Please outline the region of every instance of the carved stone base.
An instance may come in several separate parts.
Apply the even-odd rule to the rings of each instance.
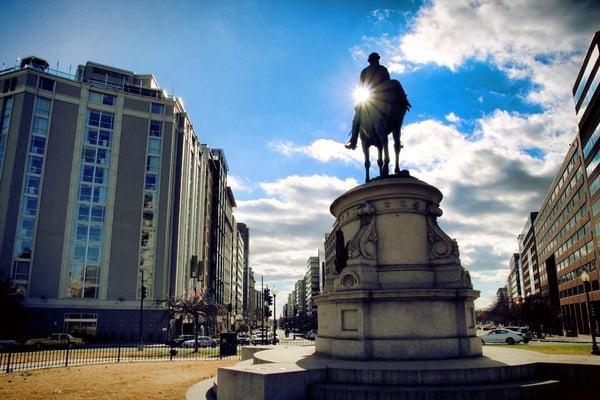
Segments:
[[[437,224],[437,219],[442,213],[439,204],[443,195],[437,188],[411,177],[396,177],[371,182],[352,189],[334,201],[330,210],[337,220],[334,228],[345,241],[336,246],[345,258],[338,268],[327,270],[327,290],[314,300],[318,307],[319,334],[316,340],[316,353],[333,358],[368,360],[374,359],[389,360],[436,359],[481,356],[481,342],[476,336],[473,302],[480,294],[473,289],[468,272],[461,266],[457,243],[445,234]]]

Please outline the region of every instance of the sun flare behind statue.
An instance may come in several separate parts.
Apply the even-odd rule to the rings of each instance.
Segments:
[[[369,88],[364,86],[357,86],[353,92],[353,96],[356,104],[361,104],[365,102],[370,98],[371,92]]]

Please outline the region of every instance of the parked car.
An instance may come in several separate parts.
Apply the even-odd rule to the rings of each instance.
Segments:
[[[523,341],[524,343],[528,343],[533,337],[533,336],[531,332],[528,328],[524,327],[513,326],[509,326],[505,329],[509,329],[521,334],[522,335],[524,340]]]
[[[27,340],[24,344],[26,346],[34,347],[39,349],[49,347],[67,347],[71,348],[83,345],[84,343],[83,339],[75,337],[69,334],[65,333],[54,333],[49,336],[45,338],[36,338]]]
[[[14,347],[18,346],[19,343],[15,340],[11,339],[1,339],[0,342],[0,350],[7,348]]]
[[[216,339],[211,338],[207,336],[198,336],[198,347],[211,347],[213,348],[217,346],[217,343]],[[183,343],[182,347],[187,348],[194,348],[195,346],[195,339],[190,339],[192,340],[187,340]]]
[[[316,336],[317,336],[317,332],[313,329],[313,330],[308,331],[304,336],[306,339],[311,340],[315,340]]]
[[[194,335],[190,334],[185,334],[179,336],[175,339],[172,341],[173,345],[173,347],[182,347],[183,343],[186,341],[194,339]]]
[[[246,345],[250,344],[250,337],[248,333],[244,332],[239,332],[237,335],[237,343],[241,345]]]
[[[509,329],[496,329],[491,331],[485,335],[481,336],[482,344],[493,343],[506,343],[510,345],[517,343],[523,342],[524,340],[523,336],[519,333]]]

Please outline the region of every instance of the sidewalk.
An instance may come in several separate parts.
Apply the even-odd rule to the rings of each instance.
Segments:
[[[579,335],[575,337],[557,336],[547,336],[543,339],[539,339],[534,337],[530,342],[548,342],[571,343],[587,343],[591,344],[592,340],[591,335]]]

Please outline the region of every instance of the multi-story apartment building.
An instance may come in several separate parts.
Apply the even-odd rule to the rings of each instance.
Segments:
[[[223,245],[223,280],[224,284],[223,289],[223,304],[227,305],[228,308],[232,309],[235,299],[234,287],[235,283],[235,273],[234,269],[235,265],[234,252],[234,233],[235,221],[233,215],[233,209],[235,206],[235,202],[232,191],[228,186],[226,189],[224,238]]]
[[[228,167],[224,152],[220,149],[213,149],[211,152],[212,170],[211,207],[210,252],[208,267],[208,296],[211,301],[222,305],[227,304],[228,297],[225,292],[225,286],[226,282],[225,277],[225,240],[227,219],[226,215],[227,205],[227,177]]]
[[[48,69],[48,63],[38,58],[28,56],[18,66],[0,72],[0,279],[12,282],[14,291],[22,294],[31,316],[32,333],[62,330],[116,339],[137,340],[139,304],[143,285],[146,293],[143,331],[146,339],[159,339],[168,321],[164,318],[166,301],[206,286],[216,288],[223,276],[206,269],[206,260],[222,258],[222,247],[225,221],[224,205],[227,167],[222,150],[213,151],[200,144],[182,102],[165,94],[152,75],[144,75],[91,62],[79,67],[75,76]],[[210,264],[214,271],[222,272],[222,266],[216,261]]]
[[[520,303],[522,300],[521,276],[520,257],[520,253],[514,253],[510,261],[510,270],[509,275],[507,281],[507,292],[509,300],[513,303]]]
[[[307,312],[306,305],[306,287],[304,279],[301,279],[296,282],[295,287],[295,291],[296,303],[298,314],[305,313]]]
[[[319,284],[319,272],[320,268],[319,261],[319,257],[309,257],[307,260],[307,264],[305,276],[304,280],[305,294],[305,309],[307,314],[311,315],[316,309],[316,305],[312,299],[320,293]]]
[[[533,224],[537,216],[537,212],[531,212],[522,230],[522,233],[518,236],[520,257],[522,272],[523,295],[526,297],[539,292],[539,272],[537,258],[537,252]]]
[[[254,273],[251,267],[248,267],[248,285],[247,283],[248,290],[248,294],[247,303],[245,300],[245,304],[247,304],[247,313],[245,316],[246,326],[255,326],[256,316],[256,310],[257,306],[255,292],[255,282]]]
[[[243,244],[243,259],[242,272],[243,276],[242,283],[242,313],[245,319],[248,317],[250,308],[249,299],[250,287],[254,288],[254,285],[250,286],[250,273],[251,269],[249,265],[249,230],[246,224],[242,223],[237,223],[237,230],[241,240]]]
[[[580,145],[580,156],[583,160],[585,170],[584,175],[587,185],[587,194],[591,221],[587,226],[593,235],[586,234],[585,243],[578,243],[579,247],[568,262],[568,266],[563,267],[559,274],[559,278],[561,298],[561,307],[572,328],[577,322],[577,330],[581,332],[589,332],[587,313],[583,283],[579,277],[584,270],[589,273],[591,281],[591,288],[590,299],[592,303],[600,303],[600,288],[598,283],[599,275],[597,268],[597,259],[599,255],[600,225],[600,170],[598,166],[600,162],[600,91],[598,87],[600,83],[600,32],[596,32],[591,42],[573,87],[573,93],[576,113],[578,121],[578,138]],[[598,319],[592,322],[598,330]]]
[[[12,281],[14,289],[25,296],[25,305],[32,311],[34,328],[54,327],[60,330],[78,326],[87,333],[130,336],[137,335],[134,315],[137,311],[142,285],[147,289],[147,333],[156,335],[162,313],[154,303],[170,296],[171,209],[176,196],[173,179],[176,161],[177,119],[183,105],[160,89],[153,77],[89,62],[79,68],[75,77],[51,71],[42,60],[29,56],[20,66],[0,74],[2,110],[2,145],[0,207],[0,277]]]
[[[235,295],[233,297],[233,307],[232,307],[235,320],[238,325],[243,321],[243,300],[244,302],[243,293],[244,265],[245,255],[244,257],[245,244],[243,240],[243,236],[238,229],[240,224],[234,224],[234,250],[233,255],[234,265],[232,269],[233,280],[232,278],[234,288],[232,290]]]
[[[593,249],[593,241],[583,165],[578,138],[571,143],[561,167],[546,195],[534,224],[540,270],[540,294],[549,301],[550,306],[557,309],[560,305],[565,328],[573,329],[578,326],[576,321],[581,313],[580,307],[573,298],[573,286],[579,286],[574,272],[584,266],[595,265],[595,257]]]

